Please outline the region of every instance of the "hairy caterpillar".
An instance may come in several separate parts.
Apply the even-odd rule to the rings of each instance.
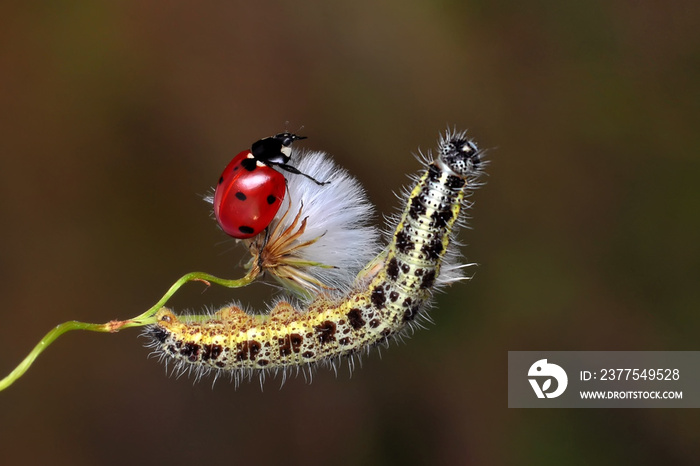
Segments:
[[[212,370],[217,375],[228,372],[236,383],[257,373],[264,377],[266,371],[300,367],[304,368],[320,362],[332,365],[347,356],[352,369],[354,355],[400,336],[424,315],[426,306],[436,288],[459,279],[459,266],[450,263],[458,253],[449,249],[462,209],[469,206],[465,198],[473,187],[483,164],[478,147],[463,134],[449,131],[439,140],[437,157],[433,160],[423,157],[426,169],[406,198],[406,205],[398,218],[388,246],[358,275],[350,290],[339,296],[330,291],[319,292],[305,307],[300,308],[287,301],[280,301],[266,314],[250,314],[235,306],[227,306],[208,316],[177,316],[164,307],[156,315],[157,323],[147,328],[146,333],[151,339],[151,345],[162,359],[173,360],[177,371],[195,370],[198,378]],[[440,272],[444,265],[446,269],[442,277]]]

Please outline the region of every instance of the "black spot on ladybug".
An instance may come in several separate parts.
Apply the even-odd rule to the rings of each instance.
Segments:
[[[371,296],[371,300],[373,304],[376,308],[380,309],[384,308],[386,300],[386,296],[383,288],[377,285],[372,292]]]
[[[354,308],[349,311],[347,315],[349,323],[353,329],[358,330],[362,328],[366,323],[362,316],[360,309]]]
[[[333,321],[327,320],[316,326],[314,328],[317,334],[318,339],[322,345],[331,342],[335,340],[336,325]]]
[[[239,191],[235,193],[235,197],[240,200],[243,201],[245,201],[247,198],[247,196],[242,192]]]
[[[221,176],[218,182],[218,184],[219,184],[223,183],[224,179],[224,178],[225,177]]]
[[[266,199],[267,203],[270,205],[274,204],[275,203],[277,199],[276,196],[272,195],[269,195]]]
[[[252,227],[246,226],[240,226],[239,229],[240,232],[246,234],[251,234],[255,231]]]

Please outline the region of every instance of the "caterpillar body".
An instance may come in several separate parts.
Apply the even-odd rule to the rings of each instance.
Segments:
[[[482,152],[462,133],[448,132],[439,140],[437,157],[433,160],[424,157],[426,169],[406,198],[406,204],[396,223],[388,245],[357,277],[349,291],[339,297],[328,291],[318,293],[305,307],[298,307],[285,300],[280,301],[266,314],[249,314],[237,306],[227,306],[208,316],[178,316],[164,307],[156,314],[156,324],[147,328],[146,333],[151,339],[151,345],[162,359],[174,362],[176,372],[195,371],[197,378],[212,371],[217,375],[229,373],[236,383],[257,373],[263,378],[266,372],[282,370],[285,377],[287,368],[310,368],[316,363],[326,363],[335,368],[335,363],[347,358],[352,369],[354,362],[353,356],[398,337],[416,325],[417,319],[425,316],[426,305],[437,288],[458,279],[458,266],[448,263],[459,253],[449,249],[463,208],[468,206],[467,195],[473,187],[483,165]],[[441,276],[441,267],[446,267],[445,274]]]

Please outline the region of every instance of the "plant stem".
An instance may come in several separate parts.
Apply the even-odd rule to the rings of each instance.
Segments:
[[[126,328],[143,326],[155,323],[155,315],[177,291],[180,287],[191,281],[199,281],[205,283],[208,287],[211,283],[230,288],[238,288],[248,285],[256,279],[260,272],[259,267],[255,266],[242,278],[237,280],[222,279],[203,272],[194,272],[185,275],[175,282],[157,303],[145,312],[131,319],[120,321],[116,320],[101,324],[97,324],[74,321],[65,322],[57,326],[45,335],[29,354],[25,358],[10,374],[0,381],[0,392],[11,385],[26,372],[39,355],[60,336],[68,331],[79,330],[114,333]]]

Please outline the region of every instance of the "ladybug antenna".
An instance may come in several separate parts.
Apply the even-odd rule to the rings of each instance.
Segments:
[[[317,180],[311,176],[302,172],[295,167],[287,164],[277,164],[277,166],[288,172],[295,174],[304,176],[313,181],[318,185],[322,186],[330,183],[330,181],[321,182]]]

